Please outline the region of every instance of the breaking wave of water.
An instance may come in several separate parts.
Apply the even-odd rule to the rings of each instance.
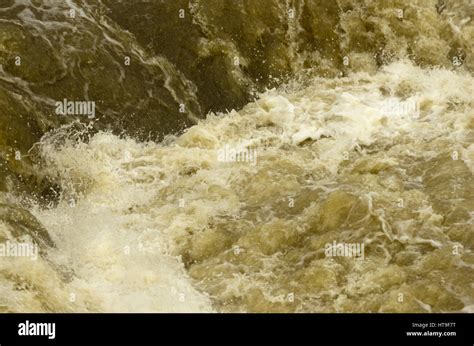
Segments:
[[[0,311],[13,312],[151,312],[474,312],[474,198],[473,23],[474,5],[469,1],[304,1],[188,1],[142,2],[42,1],[12,0],[0,6],[0,125],[0,177],[0,241],[34,241],[40,248],[39,259],[9,255],[0,258]],[[54,115],[54,102],[65,99],[95,101],[96,119]],[[358,244],[359,256],[327,256],[330,244]],[[18,55],[23,63],[14,65]]]

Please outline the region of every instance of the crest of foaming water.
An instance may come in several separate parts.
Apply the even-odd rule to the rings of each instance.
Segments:
[[[102,132],[85,141],[67,139],[58,145],[58,137],[67,138],[67,127],[44,138],[39,146],[44,172],[55,178],[63,192],[59,204],[45,210],[38,207],[31,209],[57,245],[33,265],[15,257],[2,262],[2,290],[8,311],[289,311],[364,311],[395,312],[418,311],[468,311],[473,304],[472,283],[474,258],[472,254],[473,156],[472,76],[442,69],[426,70],[402,60],[373,75],[359,73],[340,79],[315,78],[304,88],[293,85],[269,91],[237,113],[211,115],[180,137],[169,137],[162,143],[141,143]],[[341,256],[325,257],[326,245],[331,243],[364,245],[364,260]],[[256,150],[257,164],[243,160],[218,160],[221,148]],[[401,112],[386,112],[397,104],[415,103],[417,108],[401,106]]]

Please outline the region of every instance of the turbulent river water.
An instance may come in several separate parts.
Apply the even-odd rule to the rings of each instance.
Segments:
[[[474,312],[474,58],[474,3],[470,0],[154,0],[142,1],[88,0],[0,0],[0,277],[0,311],[9,312]],[[57,102],[93,102],[95,114],[58,114]],[[12,252],[21,244],[32,244],[38,256],[21,256]],[[336,252],[339,245],[358,244],[358,256]]]

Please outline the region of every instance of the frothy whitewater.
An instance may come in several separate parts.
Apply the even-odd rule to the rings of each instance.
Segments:
[[[474,312],[474,106],[474,4],[472,0],[224,0],[116,1],[1,0],[0,5],[0,312]]]
[[[70,125],[49,133],[33,149],[42,159],[44,173],[52,176],[61,188],[59,203],[46,209],[33,204],[30,210],[48,231],[55,244],[37,261],[21,258],[6,258],[0,262],[1,279],[2,304],[10,311],[299,311],[341,312],[474,311],[473,263],[474,149],[473,76],[449,70],[420,68],[404,60],[392,63],[374,74],[358,72],[342,78],[314,78],[303,87],[296,81],[264,93],[241,110],[222,114],[212,114],[179,137],[168,136],[162,143],[142,142],[98,131],[87,141],[80,140],[89,131],[84,126]],[[365,259],[325,256],[326,243],[362,243],[365,248]],[[253,150],[257,153],[257,163],[219,159],[219,151],[227,147],[236,151]],[[399,106],[406,104],[416,104],[415,108]]]

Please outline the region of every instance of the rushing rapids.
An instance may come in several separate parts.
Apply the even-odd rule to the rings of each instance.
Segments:
[[[84,311],[255,312],[472,312],[474,308],[474,119],[473,100],[474,6],[471,1],[267,0],[145,1],[11,0],[0,2],[0,241],[11,246],[31,242],[38,251],[36,260],[23,256],[0,256],[0,312]]]

